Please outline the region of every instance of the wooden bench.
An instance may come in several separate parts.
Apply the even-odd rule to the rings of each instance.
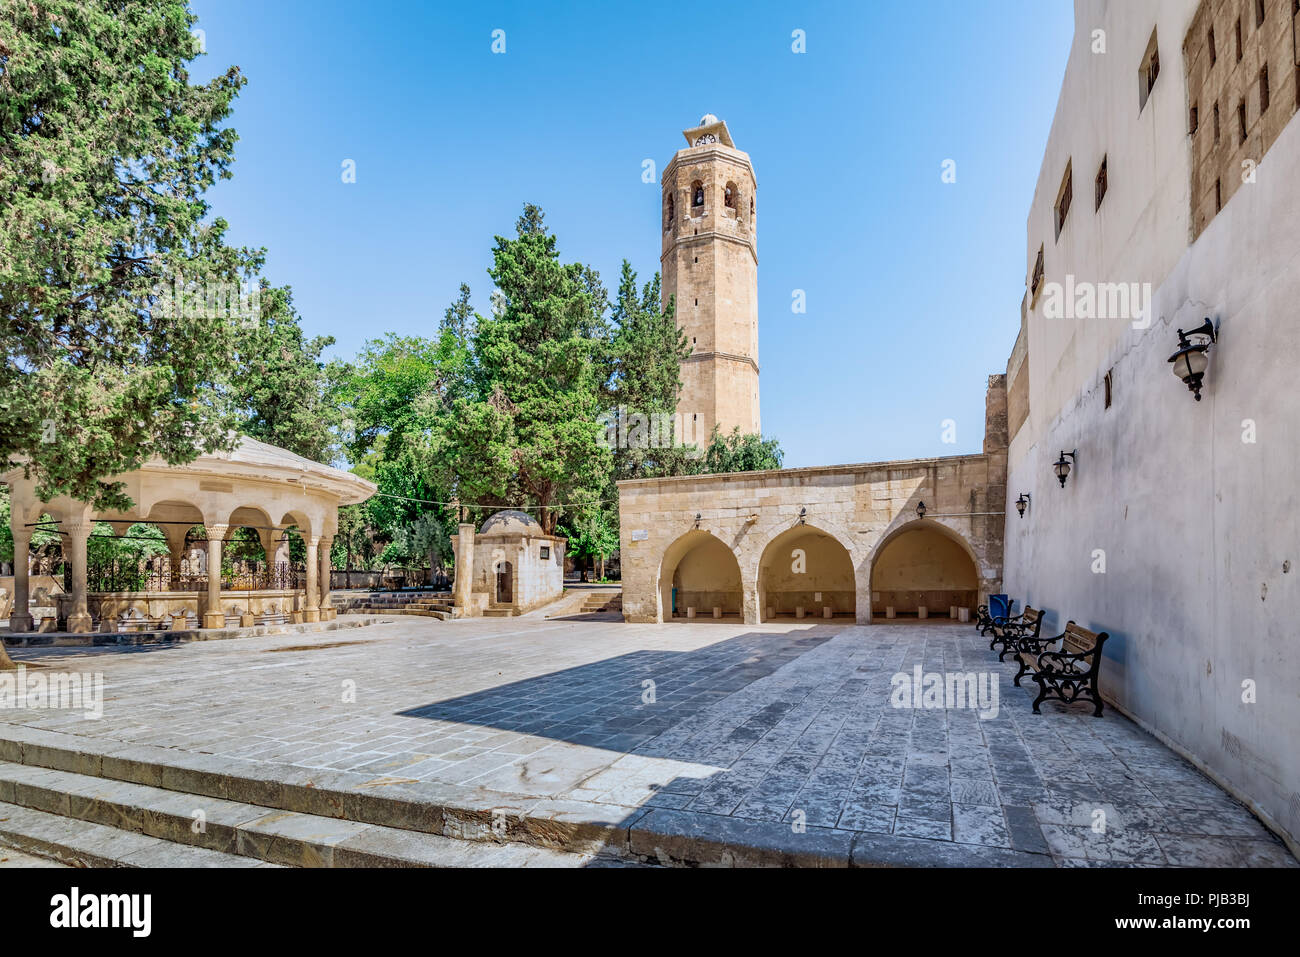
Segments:
[[[1020,678],[1031,671],[1033,680],[1039,685],[1039,693],[1032,705],[1033,713],[1040,714],[1040,704],[1046,700],[1058,700],[1067,704],[1083,699],[1094,704],[1094,716],[1102,716],[1103,708],[1098,679],[1103,646],[1109,637],[1107,632],[1095,633],[1069,621],[1062,634],[1053,638],[1023,637],[1016,639],[1020,669],[1012,682],[1020,687]],[[1060,651],[1047,650],[1060,642]]]
[[[1017,640],[1021,638],[1039,638],[1045,612],[1027,605],[1020,615],[1007,618],[995,619],[992,626],[993,638],[990,643],[990,650],[997,650],[998,645],[1003,646],[999,656],[999,661],[1005,661],[1005,656],[1018,651]]]

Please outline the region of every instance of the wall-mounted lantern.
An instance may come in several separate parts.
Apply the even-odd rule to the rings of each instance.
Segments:
[[[698,529],[702,520],[702,513],[697,513],[694,520],[696,529]]]
[[[1173,364],[1173,372],[1194,394],[1196,401],[1200,402],[1203,376],[1208,364],[1208,352],[1212,344],[1217,343],[1217,335],[1212,321],[1207,317],[1201,327],[1186,333],[1178,329],[1179,350],[1167,360]]]
[[[1062,488],[1066,486],[1066,481],[1071,470],[1071,463],[1076,461],[1077,448],[1075,451],[1068,453],[1062,451],[1060,457],[1053,467]],[[1070,461],[1066,461],[1067,457]]]
[[[805,524],[805,520],[807,512],[806,506],[801,508],[799,515],[799,524],[801,525]]]
[[[927,509],[925,504],[922,500],[915,509],[919,519],[924,519]]]
[[[1029,493],[1021,493],[1015,504],[1020,517],[1021,517],[1022,519],[1031,500]]]

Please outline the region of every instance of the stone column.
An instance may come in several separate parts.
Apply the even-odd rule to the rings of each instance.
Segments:
[[[761,614],[759,606],[759,595],[756,581],[742,577],[742,616],[744,624],[759,624],[761,620]]]
[[[29,632],[33,630],[34,624],[30,613],[29,552],[32,529],[22,524],[20,519],[15,516],[11,522],[11,527],[14,543],[14,602],[9,621],[12,632]]]
[[[65,522],[62,529],[67,532],[68,559],[72,570],[72,605],[67,621],[67,632],[84,634],[92,632],[93,624],[88,610],[87,553],[87,541],[92,529],[92,523],[88,517],[76,517]]]
[[[190,526],[174,525],[169,524],[161,527],[168,546],[170,563],[169,590],[178,591],[181,575],[182,562],[185,556],[186,537]]]
[[[315,537],[306,539],[306,585],[303,614],[303,622],[318,622],[320,618],[320,612],[318,582],[318,553],[319,539]]]
[[[862,625],[871,625],[872,618],[871,562],[865,562],[856,570],[855,581],[855,587],[856,623]]]
[[[469,616],[472,612],[472,587],[474,563],[475,526],[471,524],[459,524],[455,547],[455,577],[453,585],[453,600],[459,616]]]
[[[324,536],[320,539],[319,552],[319,594],[320,620],[325,621],[332,620],[335,616],[335,610],[330,606],[331,568],[331,557],[332,537]]]
[[[207,557],[207,578],[208,592],[206,612],[203,616],[203,629],[220,628],[225,627],[225,616],[222,608],[220,595],[222,560],[222,544],[229,527],[225,525],[205,525],[208,534]]]

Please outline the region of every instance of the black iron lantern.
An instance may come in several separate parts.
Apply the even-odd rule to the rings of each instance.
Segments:
[[[1069,474],[1071,470],[1071,463],[1075,461],[1077,450],[1073,452],[1067,453],[1062,451],[1060,457],[1053,467],[1062,488],[1064,488]]]
[[[702,513],[698,513],[695,517],[695,527],[698,529],[702,520]]]
[[[801,508],[799,515],[799,524],[801,525],[805,524],[805,520],[807,512],[806,506]]]
[[[1168,360],[1173,366],[1173,372],[1194,394],[1196,401],[1201,401],[1201,392],[1203,377],[1208,364],[1208,350],[1218,340],[1212,321],[1207,317],[1201,327],[1186,333],[1182,329],[1178,329],[1179,349]]]
[[[927,509],[926,504],[922,501],[916,506],[916,511],[919,519],[924,519]]]
[[[1015,504],[1020,517],[1023,518],[1031,499],[1029,493],[1021,493]]]

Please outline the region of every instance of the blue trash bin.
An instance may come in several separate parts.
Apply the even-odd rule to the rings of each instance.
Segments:
[[[1007,618],[1011,616],[1014,601],[1009,599],[1007,595],[1003,594],[989,595],[989,616],[995,620],[1002,618]]]

